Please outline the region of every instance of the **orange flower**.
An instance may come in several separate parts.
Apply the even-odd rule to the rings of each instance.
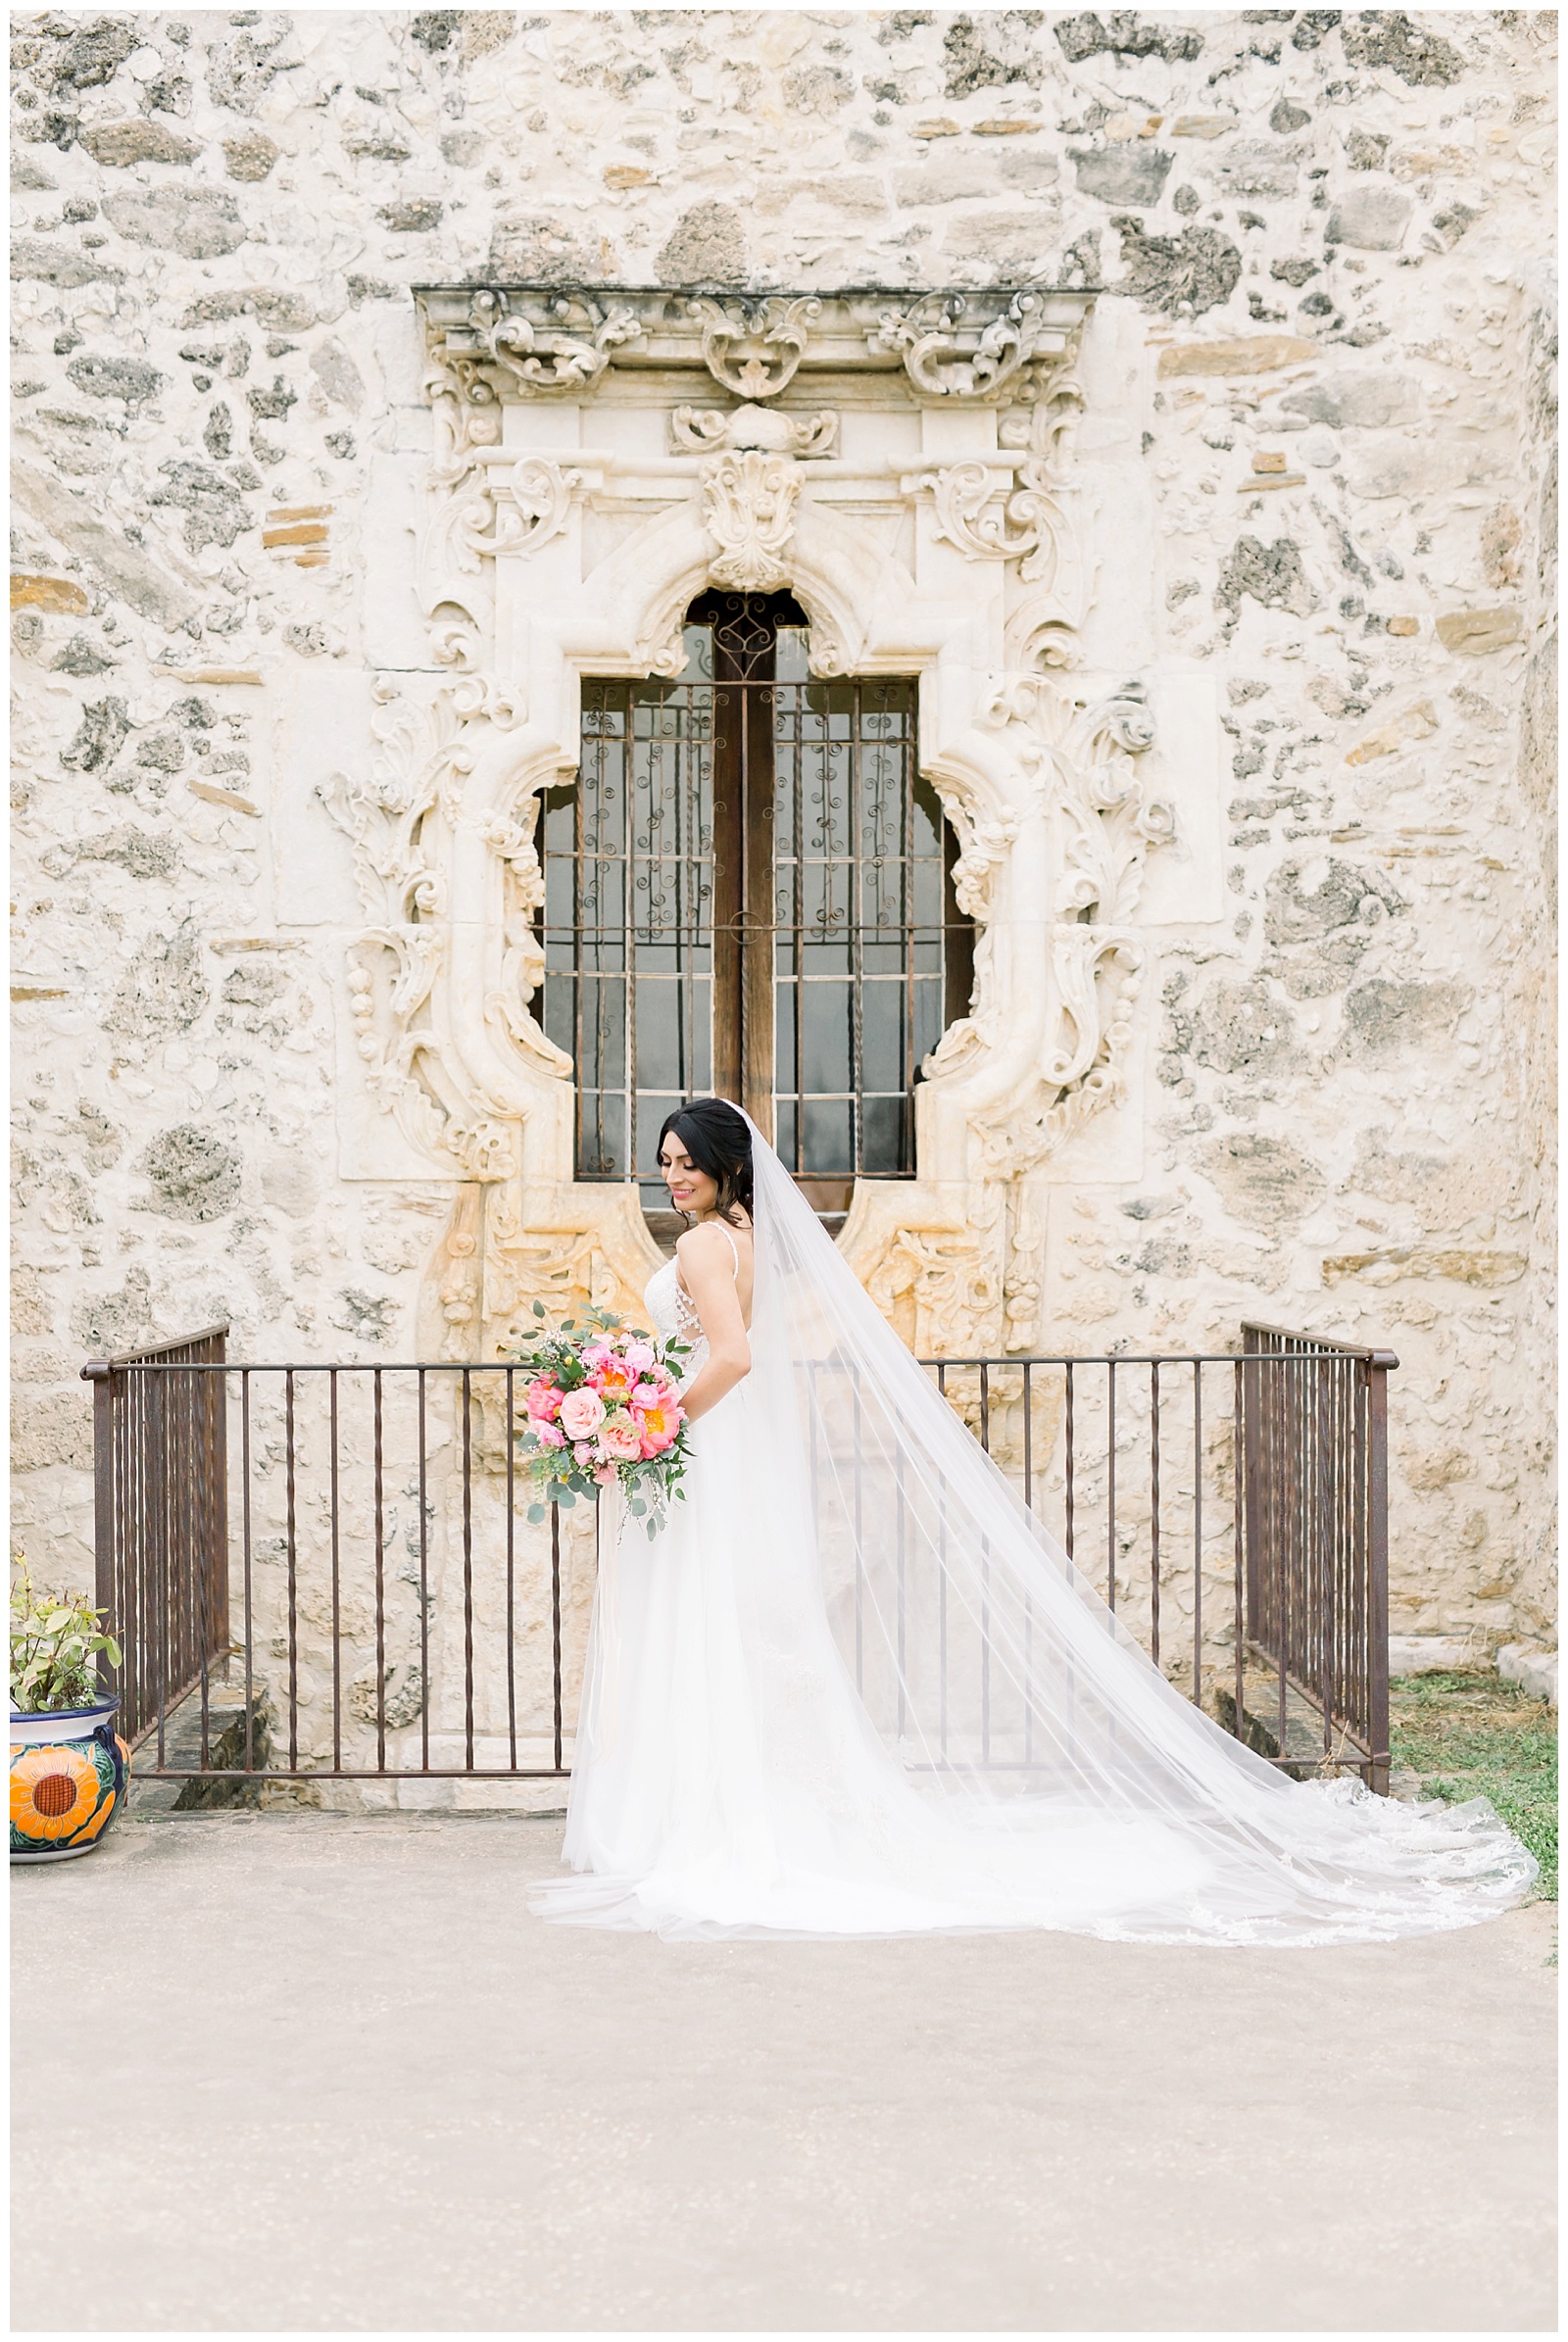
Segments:
[[[77,1835],[100,1802],[101,1784],[95,1764],[77,1750],[67,1746],[42,1746],[25,1750],[11,1766],[11,1823],[24,1837],[53,1841]]]
[[[90,1842],[100,1834],[106,1826],[116,1802],[116,1791],[111,1787],[106,1791],[98,1808],[78,1834],[78,1842]]]

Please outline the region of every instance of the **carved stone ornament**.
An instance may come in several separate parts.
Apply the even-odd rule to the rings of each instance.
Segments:
[[[931,493],[936,507],[937,534],[973,559],[1018,560],[1023,582],[1052,581],[1058,567],[1066,525],[1061,508],[1048,485],[1042,464],[1031,461],[1022,465],[1019,486],[1012,487],[1010,464],[1004,474],[978,459],[950,466],[939,472],[916,475],[906,486]]]
[[[506,293],[479,290],[470,297],[466,334],[447,332],[447,350],[469,400],[484,404],[496,395],[480,368],[493,366],[519,390],[538,395],[582,395],[595,386],[609,366],[611,350],[641,337],[642,325],[629,309],[616,306],[604,311],[583,295],[560,296],[551,307],[562,321],[558,328],[541,327],[525,312],[513,308]]]
[[[781,558],[793,533],[800,487],[799,470],[789,459],[758,451],[724,453],[706,467],[703,477],[705,525],[718,547],[718,556],[709,563],[712,583],[744,592],[771,592],[788,583],[788,570]]]
[[[741,302],[738,316],[710,298],[696,298],[690,304],[691,313],[702,324],[702,358],[716,382],[747,400],[774,397],[786,388],[798,370],[808,344],[809,322],[819,316],[822,304],[812,296]]]
[[[389,1110],[408,1141],[425,1155],[453,1157],[467,1178],[486,1183],[510,1180],[517,1171],[515,1102],[491,1096],[453,1055],[446,1038],[432,1019],[432,997],[444,971],[451,929],[448,879],[438,841],[461,825],[463,783],[474,764],[478,737],[504,727],[506,706],[476,677],[440,688],[426,703],[405,698],[396,683],[378,684],[372,729],[378,747],[366,779],[335,773],[318,793],[325,809],[350,842],[363,908],[370,922],[349,945],[347,978],[356,1048],[370,1095]],[[502,966],[508,1020],[518,1037],[528,1031],[536,1055],[559,1074],[567,1065],[527,1014],[527,1003],[541,973],[530,928]],[[490,843],[509,870],[510,929],[525,925],[543,891],[533,841],[514,822],[491,824]]]
[[[643,286],[474,286],[422,289],[417,295],[433,370],[468,403],[593,397],[613,368],[705,376],[744,402],[772,401],[792,385],[877,374],[900,378],[898,396],[919,404],[1028,405],[1049,394],[1074,358],[1084,317],[1097,297],[1093,287],[984,287],[907,297],[870,290],[811,293],[711,294]]]
[[[1145,954],[1127,929],[1138,909],[1148,854],[1175,837],[1174,809],[1150,788],[1139,765],[1154,743],[1154,727],[1145,689],[1132,681],[1089,707],[1041,678],[1020,678],[995,695],[982,720],[1000,731],[1019,730],[1019,762],[1037,778],[1055,836],[1051,964],[1054,1029],[1047,1040],[1031,1094],[1010,1099],[1005,1112],[981,1118],[978,1128],[984,1159],[994,1175],[1014,1178],[1040,1165],[1093,1113],[1120,1097]]]
[[[924,399],[983,404],[1033,399],[1042,393],[1051,375],[1069,365],[1076,351],[1076,336],[1051,320],[1043,295],[1020,292],[1013,294],[1003,314],[986,322],[971,314],[971,301],[962,294],[930,294],[907,311],[884,311],[871,337],[874,346],[901,353],[911,384]]]
[[[839,415],[828,410],[801,416],[747,404],[730,412],[679,406],[671,414],[671,438],[675,449],[685,451],[728,449],[757,450],[805,458],[829,456],[835,449],[839,427]]]

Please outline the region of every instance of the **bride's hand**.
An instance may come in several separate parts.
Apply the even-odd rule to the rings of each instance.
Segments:
[[[709,1357],[681,1399],[688,1420],[695,1421],[718,1403],[749,1374],[753,1360],[740,1301],[735,1257],[725,1232],[710,1221],[685,1232],[676,1243],[681,1278],[696,1308],[709,1348]]]

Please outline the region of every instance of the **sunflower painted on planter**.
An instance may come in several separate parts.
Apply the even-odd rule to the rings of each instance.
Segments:
[[[11,1591],[12,1710],[11,1722],[11,1858],[14,1863],[50,1862],[84,1853],[100,1842],[124,1800],[130,1753],[111,1725],[118,1701],[100,1694],[96,1676],[100,1651],[118,1666],[120,1648],[84,1596],[37,1594],[24,1559],[14,1562]]]

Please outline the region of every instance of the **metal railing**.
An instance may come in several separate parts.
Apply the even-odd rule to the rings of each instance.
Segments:
[[[226,1323],[82,1368],[93,1389],[94,1424],[96,1604],[108,1613],[122,1642],[122,1666],[106,1674],[120,1700],[120,1731],[132,1741],[195,1687],[204,1701],[213,1669],[229,1650],[227,1452],[224,1391]]]
[[[219,1331],[83,1368],[95,1389],[100,1599],[127,1630],[120,1689],[142,1779],[197,1782],[307,1780],[368,1783],[564,1780],[598,1558],[598,1514],[586,1506],[530,1529],[513,1438],[520,1368],[497,1365],[230,1365]],[[1272,1762],[1298,1774],[1349,1768],[1382,1792],[1388,1781],[1386,1385],[1393,1354],[1247,1325],[1241,1352],[922,1360],[942,1393],[1168,1678]]]

